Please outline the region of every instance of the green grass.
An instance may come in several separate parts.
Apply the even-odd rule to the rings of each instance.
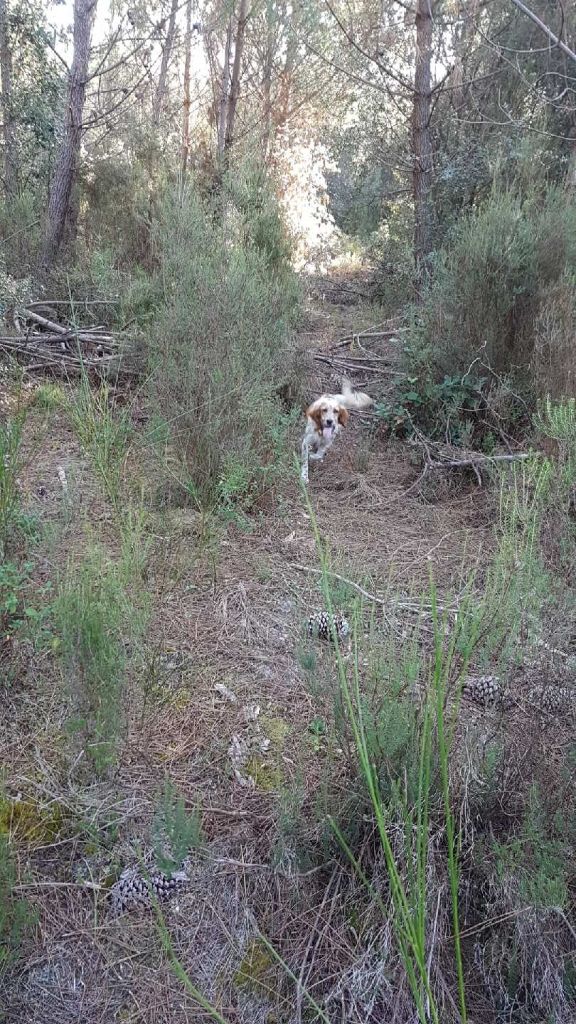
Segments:
[[[20,411],[0,425],[0,557],[4,557],[8,542],[18,524],[19,495],[18,486],[18,476],[21,466],[21,448],[23,436],[23,431],[26,415],[25,411]]]
[[[53,610],[55,635],[78,715],[71,730],[81,732],[85,740],[85,748],[98,772],[102,774],[114,762],[121,729],[122,698],[126,666],[125,643],[130,636],[133,620],[131,605],[117,572],[101,550],[95,549],[88,553],[80,565],[70,565],[57,593]]]
[[[98,388],[92,388],[87,375],[83,374],[78,387],[67,399],[65,407],[82,446],[91,459],[97,474],[103,485],[105,492],[115,506],[119,503],[120,497],[123,466],[126,458],[131,432],[130,420],[127,411],[114,408],[110,389],[107,383],[101,383]]]

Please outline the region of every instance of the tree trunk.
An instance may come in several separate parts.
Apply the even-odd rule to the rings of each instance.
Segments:
[[[228,25],[225,47],[220,93],[218,103],[218,118],[217,149],[219,164],[223,160],[229,97],[230,69],[230,54],[232,42],[233,20],[231,16]]]
[[[73,59],[68,82],[64,131],[56,159],[50,189],[45,237],[40,262],[40,269],[44,274],[58,257],[70,211],[70,206],[82,136],[82,122],[93,21],[97,0],[74,0]]]
[[[188,164],[190,144],[190,114],[191,100],[190,89],[191,67],[191,54],[192,24],[191,20],[192,14],[192,0],[187,0],[186,11],[185,54],[184,78],[183,101],[182,147],[182,177],[185,178]]]
[[[247,16],[247,0],[240,0],[235,44],[234,57],[226,122],[226,128],[224,142],[224,149],[225,163],[229,159],[229,155],[234,139],[234,130],[237,105],[240,90],[241,66],[244,42],[244,38]]]
[[[272,75],[273,55],[273,37],[271,17],[271,5],[268,1],[266,11],[266,45],[262,84],[263,106],[263,126],[262,141],[263,161],[267,163],[272,137]]]
[[[416,13],[416,49],[412,122],[413,197],[414,201],[414,253],[417,291],[421,292],[429,276],[429,258],[432,247],[432,212],[431,205],[432,149],[430,129],[431,103],[431,67],[433,36],[432,0],[417,0]]]
[[[17,172],[12,105],[12,57],[9,38],[8,5],[8,0],[0,0],[0,73],[3,148],[4,180],[5,196],[13,196],[17,190]]]
[[[152,123],[155,128],[159,127],[163,107],[166,98],[167,90],[167,76],[168,68],[174,44],[176,21],[176,16],[178,8],[178,0],[172,0],[168,23],[167,33],[162,51],[161,61],[157,85],[153,100]]]

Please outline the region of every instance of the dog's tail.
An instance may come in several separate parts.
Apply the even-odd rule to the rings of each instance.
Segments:
[[[349,380],[344,378],[342,384],[342,393],[339,397],[346,408],[351,409],[360,409],[367,408],[373,404],[373,400],[368,394],[358,391],[354,391]]]

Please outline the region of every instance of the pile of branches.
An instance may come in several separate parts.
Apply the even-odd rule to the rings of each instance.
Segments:
[[[395,317],[369,327],[360,332],[348,334],[332,345],[328,351],[315,354],[315,361],[327,365],[333,370],[336,377],[351,377],[358,388],[377,388],[380,392],[384,383],[389,383],[391,379],[403,378],[407,375],[399,369],[397,355],[392,351],[393,347],[407,330],[400,318]]]
[[[0,350],[25,363],[28,370],[52,369],[66,374],[96,369],[105,373],[113,364],[115,371],[119,369],[121,350],[121,342],[106,325],[96,323],[80,327],[77,322],[77,310],[67,299],[50,302],[30,302],[27,307],[12,311],[11,320],[14,329],[12,333],[0,335]]]

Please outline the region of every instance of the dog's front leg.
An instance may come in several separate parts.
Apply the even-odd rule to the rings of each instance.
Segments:
[[[301,478],[302,482],[308,483],[309,477],[309,447],[307,439],[305,437],[302,443],[302,455]]]

